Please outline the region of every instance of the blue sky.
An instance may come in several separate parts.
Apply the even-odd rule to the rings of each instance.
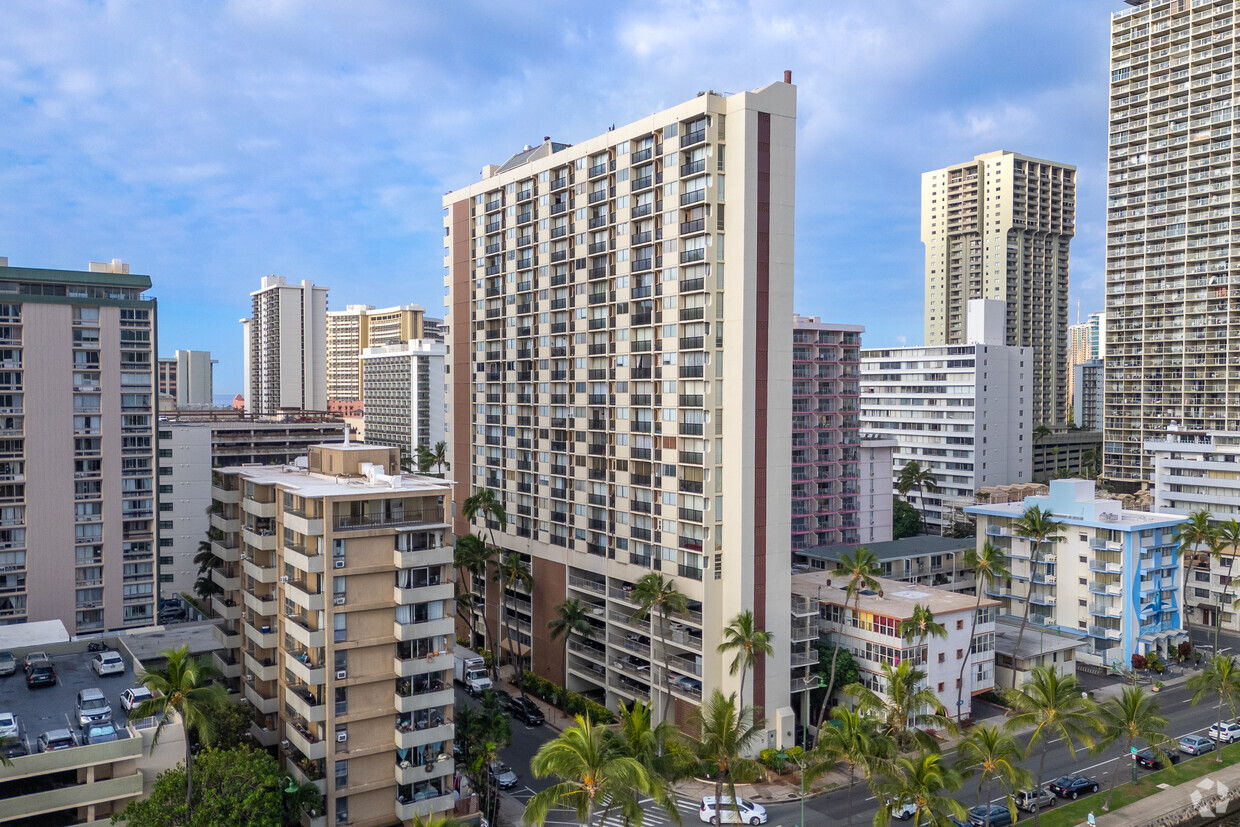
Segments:
[[[442,314],[442,193],[477,180],[480,168],[548,135],[571,144],[712,89],[723,93],[761,87],[791,69],[799,89],[796,255],[797,311],[867,326],[866,345],[916,344],[922,340],[922,251],[918,224],[920,173],[999,148],[1079,166],[1077,232],[1071,253],[1072,312],[1102,310],[1109,16],[1122,0],[864,0],[595,3],[390,2],[7,0],[0,5],[0,253],[15,266],[84,269],[88,261],[120,258],[153,278],[160,307],[160,350],[208,349],[218,357],[216,393],[240,391],[240,326],[261,276],[274,273],[330,286],[330,305],[422,303],[432,315]]]

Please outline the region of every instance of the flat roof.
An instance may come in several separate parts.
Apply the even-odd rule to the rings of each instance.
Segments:
[[[975,546],[975,538],[964,538],[960,539],[933,535],[918,535],[890,541],[861,544],[882,560],[888,560],[926,554],[932,554],[966,550]],[[799,555],[825,560],[838,561],[843,553],[853,554],[860,545],[829,545],[794,551],[793,556]]]
[[[0,266],[0,279],[7,280],[48,282],[53,283],[101,285],[149,289],[152,285],[151,278],[146,275],[123,273],[32,268],[26,267]]]
[[[0,651],[14,650],[69,642],[71,638],[61,620],[48,620],[46,621],[30,621],[9,625],[0,625]]]
[[[1068,634],[1055,627],[1027,624],[1018,654],[1015,650],[1016,641],[1019,634],[1020,623],[1012,618],[1000,617],[996,619],[995,638],[996,651],[1019,660],[1033,658],[1040,654],[1072,650],[1085,646],[1087,641],[1083,638]]]
[[[1118,500],[1094,499],[1093,504],[1106,510],[1095,519],[1051,510],[1055,519],[1071,525],[1099,525],[1121,529],[1126,525],[1146,527],[1173,526],[1183,523],[1183,516],[1175,514],[1128,510],[1120,508]],[[1018,518],[1022,516],[1028,506],[1035,503],[1015,502],[970,506],[963,509],[966,513],[992,516]],[[1031,500],[1038,500],[1038,505],[1043,505],[1046,497],[1030,497]]]
[[[49,687],[27,688],[19,659],[17,674],[0,679],[0,711],[13,713],[19,718],[19,737],[23,738],[30,753],[35,753],[37,737],[48,730],[68,728],[81,736],[81,731],[73,720],[77,693],[86,688],[100,688],[111,705],[117,732],[122,739],[130,736],[124,725],[126,716],[120,705],[120,692],[136,685],[132,661],[120,650],[112,650],[125,659],[126,666],[124,674],[101,677],[94,673],[89,664],[95,653],[87,652],[52,655],[51,660],[57,675],[57,684]]]
[[[309,497],[355,497],[361,494],[379,494],[393,492],[419,495],[450,494],[453,483],[437,478],[408,473],[384,474],[373,482],[363,476],[330,475],[312,472],[298,466],[280,465],[262,466],[244,465],[214,469],[219,472],[239,474],[244,478],[262,485],[276,485]],[[365,449],[372,450],[377,446],[355,443],[355,450]],[[341,444],[323,447],[340,448]]]
[[[138,661],[144,663],[162,659],[164,651],[188,645],[191,655],[203,655],[222,648],[211,631],[218,621],[204,620],[164,626],[146,627],[125,632],[122,636],[123,644]]]
[[[876,578],[883,595],[862,593],[859,606],[864,610],[901,620],[910,618],[916,606],[926,606],[936,615],[945,615],[963,611],[973,611],[978,604],[976,596],[933,587],[917,585],[884,578]],[[816,597],[821,602],[837,605],[851,605],[856,598],[849,599],[846,592],[847,580],[825,571],[813,571],[792,574],[792,592],[807,597]],[[983,597],[980,606],[1000,606],[999,601]]]

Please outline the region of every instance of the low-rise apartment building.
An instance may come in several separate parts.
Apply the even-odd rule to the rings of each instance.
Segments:
[[[918,535],[897,540],[864,544],[879,560],[883,577],[920,586],[930,586],[956,592],[972,592],[975,580],[973,571],[965,566],[964,554],[973,547],[973,538],[959,539],[934,535]],[[794,553],[794,564],[814,570],[834,571],[844,553],[854,554],[858,548],[835,546],[804,550]]]
[[[847,595],[847,582],[823,570],[795,573],[792,579],[794,608],[798,597],[804,601],[815,600],[819,604],[819,632],[833,642],[839,636],[861,671],[861,683],[879,694],[884,692],[881,664],[897,665],[909,659],[926,674],[926,685],[934,692],[954,721],[972,717],[971,697],[994,688],[995,623],[999,601],[983,597],[979,606],[975,596],[879,578],[881,592],[862,591],[859,602]],[[947,637],[906,640],[899,633],[901,623],[912,618],[915,606],[926,606],[947,632]],[[963,685],[959,684],[964,664]]]
[[[1024,498],[1023,502],[972,506],[964,510],[977,517],[977,547],[988,541],[1005,550],[1012,576],[986,590],[988,595],[1002,601],[1002,614],[1021,618],[1027,610],[1031,630],[1042,624],[1087,637],[1090,644],[1079,651],[1083,661],[1096,664],[1129,664],[1132,654],[1156,651],[1164,655],[1186,637],[1182,629],[1182,577],[1175,530],[1183,518],[1175,514],[1124,510],[1117,501],[1097,498],[1093,480],[1065,479],[1050,481],[1048,495]],[[1016,533],[1015,524],[1030,506],[1037,506],[1065,525],[1060,540],[1037,548]]]
[[[314,446],[297,466],[217,468],[212,494],[215,509],[210,522],[222,538],[212,546],[224,563],[212,573],[226,593],[212,599],[225,652],[217,656],[217,665],[255,708],[253,735],[264,746],[279,744],[282,763],[298,780],[316,782],[326,795],[326,824],[383,825],[453,809],[453,543],[443,506],[452,486],[441,480],[395,473],[400,455],[395,448],[347,442]]]

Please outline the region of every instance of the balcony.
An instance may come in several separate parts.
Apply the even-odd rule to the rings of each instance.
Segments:
[[[306,730],[305,731],[293,721],[287,721],[284,728],[284,732],[291,745],[295,747],[306,757],[312,760],[318,760],[325,759],[327,754],[326,743]]]
[[[424,764],[416,764],[410,761],[395,764],[395,778],[397,783],[402,785],[448,777],[452,775],[454,768],[454,763],[449,755],[444,755]]]
[[[276,601],[274,593],[264,596],[253,594],[247,591],[244,595],[244,604],[257,614],[266,617],[274,617],[276,614]]]
[[[411,694],[404,694],[396,693],[394,703],[398,713],[412,713],[426,709],[441,708],[453,703],[454,691],[450,683],[444,689],[444,682],[436,678],[429,683],[425,689],[419,690],[411,688]]]
[[[275,584],[277,577],[274,558],[270,555],[259,555],[267,559],[260,560],[242,558],[242,570],[246,576],[260,583],[267,584]]]
[[[243,661],[247,672],[253,675],[255,680],[267,682],[274,681],[278,675],[278,667],[273,659],[267,657],[262,663],[248,652],[243,655]]]
[[[241,664],[231,654],[217,651],[212,653],[213,666],[220,673],[222,677],[232,679],[241,677]]]
[[[314,664],[306,653],[297,653],[286,651],[284,655],[284,664],[286,669],[302,683],[308,686],[323,686],[327,680],[327,671],[324,666]]]
[[[284,595],[286,600],[290,601],[301,609],[308,612],[319,612],[325,609],[325,598],[321,591],[311,591],[309,585],[304,581],[291,579],[285,584]]]
[[[284,516],[284,528],[305,536],[322,536],[324,529],[324,522],[322,518],[310,518],[289,510]]]
[[[234,534],[240,531],[240,521],[238,517],[229,518],[217,513],[211,513],[209,520],[210,527],[218,530],[227,534],[231,533]]]
[[[290,637],[303,647],[309,649],[325,647],[325,629],[312,629],[307,619],[295,614],[290,614],[282,619],[284,633]]]
[[[248,623],[242,623],[243,635],[261,649],[273,649],[277,646],[278,638],[274,626],[266,625],[256,628]]]
[[[321,723],[326,721],[326,705],[322,703],[321,699],[315,697],[307,688],[298,686],[290,686],[286,688],[285,703],[298,715],[310,722]]]
[[[273,530],[267,529],[256,531],[247,526],[242,528],[242,539],[256,550],[274,552],[277,545],[277,539]]]
[[[423,638],[442,635],[447,636],[453,636],[455,626],[453,617],[449,616],[433,619],[404,623],[394,621],[393,632],[398,641],[411,641]]]
[[[325,556],[320,554],[308,555],[302,550],[295,549],[286,545],[284,551],[284,562],[305,573],[322,574],[326,570]]]
[[[397,749],[410,749],[436,743],[452,740],[454,736],[454,724],[449,721],[435,726],[428,726],[424,723],[420,728],[412,723],[396,726],[395,739]]]
[[[240,489],[228,489],[215,485],[211,485],[211,500],[227,504],[240,504]]]
[[[241,644],[241,633],[235,629],[231,631],[220,625],[216,625],[212,627],[212,635],[222,648],[227,649],[237,649]]]
[[[236,602],[229,598],[219,595],[213,595],[211,598],[211,608],[217,617],[227,620],[239,620],[241,613],[241,607]]]
[[[211,580],[221,587],[226,592],[235,592],[240,590],[240,579],[231,567],[218,566],[210,570]]]
[[[267,697],[262,694],[250,683],[246,683],[243,690],[243,697],[256,709],[265,715],[275,713],[279,707],[279,701],[277,697]]]
[[[431,790],[431,794],[418,800],[403,802],[397,798],[395,809],[396,819],[406,823],[411,822],[417,815],[426,818],[438,813],[449,813],[453,810],[454,802],[452,795],[436,795]]]
[[[452,582],[442,582],[423,585],[414,585],[408,588],[394,586],[393,599],[397,605],[409,605],[417,603],[448,601],[454,599],[454,587]]]

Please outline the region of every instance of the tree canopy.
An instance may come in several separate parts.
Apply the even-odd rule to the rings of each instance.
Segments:
[[[906,501],[899,499],[893,499],[893,539],[900,539],[918,535],[921,530],[921,519],[916,509]]]
[[[124,824],[130,827],[217,827],[221,825],[246,825],[250,827],[281,827],[284,778],[275,759],[265,752],[247,747],[227,750],[204,750],[194,759],[196,780],[192,814],[187,816],[185,803],[186,777],[185,766],[180,765],[159,775],[149,798],[132,802],[112,820],[114,824]]]

